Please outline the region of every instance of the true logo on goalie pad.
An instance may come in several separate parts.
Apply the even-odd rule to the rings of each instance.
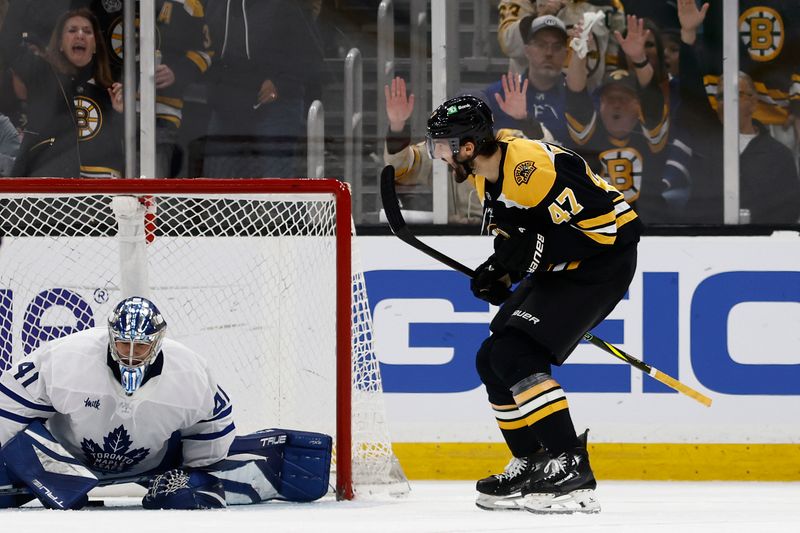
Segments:
[[[35,487],[41,490],[43,494],[49,498],[55,505],[64,510],[64,504],[63,500],[59,498],[46,486],[37,479],[35,477],[31,482]]]
[[[264,447],[285,444],[287,440],[287,435],[280,435],[278,436],[273,436],[262,438],[260,440],[261,446]]]

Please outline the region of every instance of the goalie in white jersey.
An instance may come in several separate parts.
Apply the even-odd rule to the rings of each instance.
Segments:
[[[28,356],[15,359],[11,368],[0,376],[0,446],[5,447],[9,440],[37,420],[46,420],[45,426],[56,443],[101,480],[118,477],[131,477],[168,466],[195,469],[206,467],[225,458],[235,435],[230,398],[216,383],[204,359],[184,345],[164,337],[167,324],[155,305],[145,298],[131,297],[118,304],[109,318],[108,328],[93,328],[43,344]]]
[[[332,437],[319,433],[271,428],[235,438],[231,400],[214,379],[204,358],[185,346],[164,336],[168,326],[153,302],[141,297],[130,297],[118,303],[108,320],[108,328],[90,329],[42,344],[28,356],[15,357],[10,368],[0,374],[0,507],[16,507],[36,497],[47,507],[58,509],[79,509],[88,503],[88,492],[97,485],[135,481],[150,487],[141,504],[148,509],[207,509],[272,500],[313,501],[327,493],[331,458]]]

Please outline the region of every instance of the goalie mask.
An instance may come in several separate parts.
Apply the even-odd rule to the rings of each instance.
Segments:
[[[139,388],[150,365],[159,352],[166,329],[166,322],[157,307],[150,301],[142,297],[130,297],[119,303],[112,312],[108,320],[110,354],[119,367],[121,376],[121,383],[127,395],[131,395]]]

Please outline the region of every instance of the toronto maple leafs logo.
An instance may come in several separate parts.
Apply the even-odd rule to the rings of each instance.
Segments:
[[[149,448],[130,449],[132,442],[129,435],[124,426],[120,425],[103,438],[103,446],[101,447],[91,439],[83,439],[81,447],[87,461],[87,466],[96,471],[107,473],[122,473],[128,471],[149,455]]]

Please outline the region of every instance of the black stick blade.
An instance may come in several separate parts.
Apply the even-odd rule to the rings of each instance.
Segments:
[[[388,165],[383,168],[380,178],[380,187],[382,204],[389,225],[394,234],[396,234],[407,226],[401,212],[398,198],[396,193],[394,179],[395,181],[395,170],[393,166]]]

